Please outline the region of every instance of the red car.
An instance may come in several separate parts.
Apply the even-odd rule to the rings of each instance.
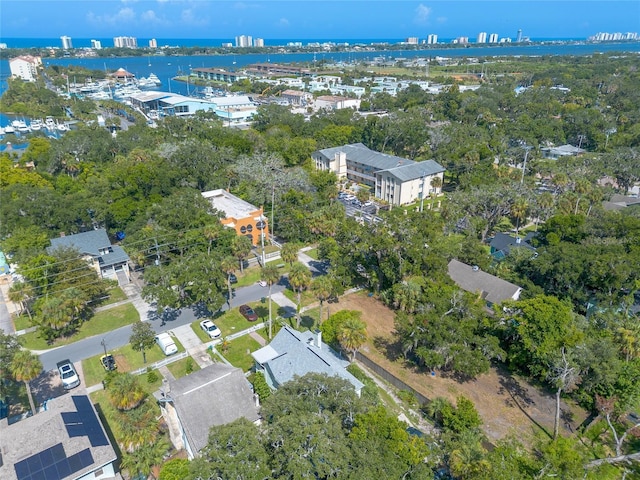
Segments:
[[[246,305],[240,305],[239,310],[240,314],[244,316],[248,321],[252,322],[257,320],[258,318],[257,314],[255,312],[250,306]]]

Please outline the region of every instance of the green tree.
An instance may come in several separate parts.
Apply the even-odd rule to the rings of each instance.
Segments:
[[[0,332],[0,397],[4,398],[6,395],[12,375],[11,365],[15,354],[19,352],[21,348],[17,338],[15,335],[8,335],[1,331]]]
[[[261,279],[266,282],[269,289],[269,296],[268,300],[269,304],[269,339],[273,338],[272,337],[272,286],[280,279],[280,274],[277,267],[272,263],[264,266],[261,271]]]
[[[9,300],[20,305],[21,314],[24,311],[26,311],[31,321],[32,318],[31,312],[29,306],[29,302],[33,295],[34,291],[32,287],[28,284],[24,282],[17,281],[13,283],[9,290]]]
[[[232,242],[231,248],[234,256],[238,259],[240,267],[240,272],[243,273],[244,271],[244,261],[248,256],[252,248],[251,241],[248,237],[244,236],[236,236]]]
[[[132,478],[136,474],[144,478],[148,478],[152,471],[153,467],[161,464],[165,455],[170,447],[166,441],[162,440],[155,443],[145,444],[131,453],[125,454],[122,459],[121,468],[127,470]]]
[[[110,401],[115,408],[122,411],[128,411],[134,409],[143,402],[147,395],[139,382],[138,378],[129,373],[116,373],[109,381],[107,385],[107,394]]]
[[[231,279],[231,275],[235,273],[236,267],[236,260],[232,256],[228,256],[223,258],[221,262],[221,270],[225,273],[226,277],[227,286],[228,290],[227,301],[229,308],[231,308],[231,303],[233,295]]]
[[[39,376],[42,370],[42,364],[37,356],[26,350],[20,350],[13,355],[10,366],[11,373],[16,381],[21,381],[25,383],[27,393],[32,414],[35,415],[37,412],[30,386],[30,382]]]
[[[158,480],[184,480],[189,477],[190,463],[188,459],[175,458],[164,463],[159,473]]]
[[[323,305],[325,301],[332,297],[333,293],[333,283],[330,277],[323,275],[319,276],[312,280],[310,288],[313,294],[318,300],[320,302],[319,315],[319,324],[322,324],[322,311]]]
[[[190,478],[215,478],[253,480],[263,480],[271,477],[271,472],[269,468],[269,455],[265,447],[260,429],[245,418],[241,418],[227,425],[214,426],[210,429],[208,444],[202,451],[200,456],[190,463]]]
[[[294,291],[297,293],[297,303],[296,316],[297,328],[300,328],[300,324],[301,320],[300,316],[301,306],[301,293],[308,288],[311,283],[311,273],[305,265],[299,262],[294,262],[291,266],[289,274],[289,282]]]
[[[285,263],[289,263],[292,266],[295,261],[297,260],[298,256],[298,251],[300,248],[300,244],[295,242],[288,242],[283,245],[280,253],[282,259]]]
[[[129,340],[133,350],[136,351],[142,352],[143,358],[143,362],[146,363],[146,351],[152,348],[155,344],[155,332],[151,324],[147,322],[140,321],[134,323],[132,326],[132,333]]]
[[[359,348],[366,343],[367,339],[366,324],[360,320],[353,318],[349,318],[342,323],[337,334],[337,339],[342,347],[349,352],[351,352],[352,360],[355,360],[355,355]]]

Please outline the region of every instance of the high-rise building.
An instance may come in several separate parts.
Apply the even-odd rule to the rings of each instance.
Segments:
[[[406,43],[412,45],[417,45],[418,43],[418,37],[409,37],[406,39]]]
[[[436,34],[429,34],[427,38],[427,44],[437,44],[438,42],[438,35]]]
[[[102,48],[101,43],[101,41],[99,40],[92,39],[91,42],[91,48],[94,49],[98,50]]]
[[[137,48],[137,38],[135,37],[126,37],[123,36],[119,37],[114,37],[113,41],[114,43],[114,47],[117,48]]]
[[[497,33],[491,33],[489,37],[489,43],[498,43],[498,39],[499,37]]]
[[[38,68],[42,66],[42,62],[41,57],[27,56],[19,56],[9,60],[10,71],[12,76],[21,78],[26,81],[35,82],[38,76]]]
[[[149,47],[152,48],[157,48],[157,40],[154,38],[149,40]]]
[[[250,47],[253,45],[252,42],[252,36],[242,35],[241,36],[237,36],[235,39],[235,46],[238,47]]]
[[[522,42],[523,34],[521,29],[518,29],[517,33],[517,37],[516,42]]]
[[[71,49],[73,48],[72,41],[71,37],[67,36],[61,36],[60,39],[62,43],[62,48],[65,50]]]
[[[253,46],[256,47],[260,47],[260,48],[264,47],[264,39],[262,38],[255,38],[253,41]]]
[[[480,32],[477,37],[476,42],[477,43],[486,43],[487,41],[487,33],[485,32]]]

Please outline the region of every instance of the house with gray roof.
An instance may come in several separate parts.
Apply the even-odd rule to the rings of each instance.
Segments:
[[[69,248],[77,250],[81,256],[85,257],[102,278],[106,278],[117,279],[120,284],[128,283],[130,279],[129,258],[125,251],[119,245],[112,245],[107,234],[105,229],[98,229],[67,236],[65,235],[50,240],[51,246],[47,249],[50,253],[60,248]]]
[[[251,354],[254,359],[256,370],[264,373],[267,382],[271,388],[276,389],[281,385],[297,377],[301,377],[308,373],[317,373],[340,377],[350,382],[359,396],[364,384],[346,370],[349,363],[322,341],[321,332],[300,332],[285,325],[269,344]]]
[[[347,179],[359,184],[367,185],[375,197],[392,205],[404,205],[413,203],[427,197],[430,193],[438,194],[442,185],[445,168],[433,160],[428,160],[419,162],[371,150],[361,143],[357,143],[315,151],[311,156],[318,170],[331,170],[341,179]],[[434,182],[434,178],[439,178],[439,182]]]
[[[172,443],[177,450],[186,450],[189,459],[192,459],[207,445],[210,427],[228,424],[242,416],[252,422],[258,422],[260,418],[257,397],[253,393],[249,383],[241,369],[221,363],[216,363],[178,379],[168,380],[162,389],[153,394],[160,405],[162,414],[168,426]]]
[[[67,394],[47,401],[45,410],[10,425],[7,418],[0,420],[0,477],[4,480],[34,480],[41,479],[72,480],[76,479],[89,480],[109,480],[117,478],[117,469],[115,465],[117,455],[91,401],[87,395],[73,395]]]
[[[497,260],[501,260],[509,254],[514,249],[521,248],[530,251],[532,256],[536,254],[536,248],[531,245],[531,240],[536,236],[536,232],[528,232],[524,238],[519,236],[513,236],[507,233],[497,232],[490,242],[490,254]]]
[[[568,144],[560,146],[554,147],[550,147],[540,148],[544,158],[552,159],[556,160],[559,158],[567,156],[577,156],[586,152],[584,149]]]
[[[448,273],[450,277],[461,289],[471,293],[476,294],[486,301],[489,306],[500,303],[506,300],[518,300],[521,292],[523,288],[481,270],[479,267],[468,265],[457,260],[453,259],[448,263]]]

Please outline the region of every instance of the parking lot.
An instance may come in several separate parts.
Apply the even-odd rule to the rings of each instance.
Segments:
[[[355,195],[344,192],[339,192],[338,200],[345,206],[346,215],[355,218],[362,218],[364,222],[373,223],[377,223],[383,220],[376,215],[380,207],[381,206],[372,201],[368,201],[363,203],[358,200]]]

